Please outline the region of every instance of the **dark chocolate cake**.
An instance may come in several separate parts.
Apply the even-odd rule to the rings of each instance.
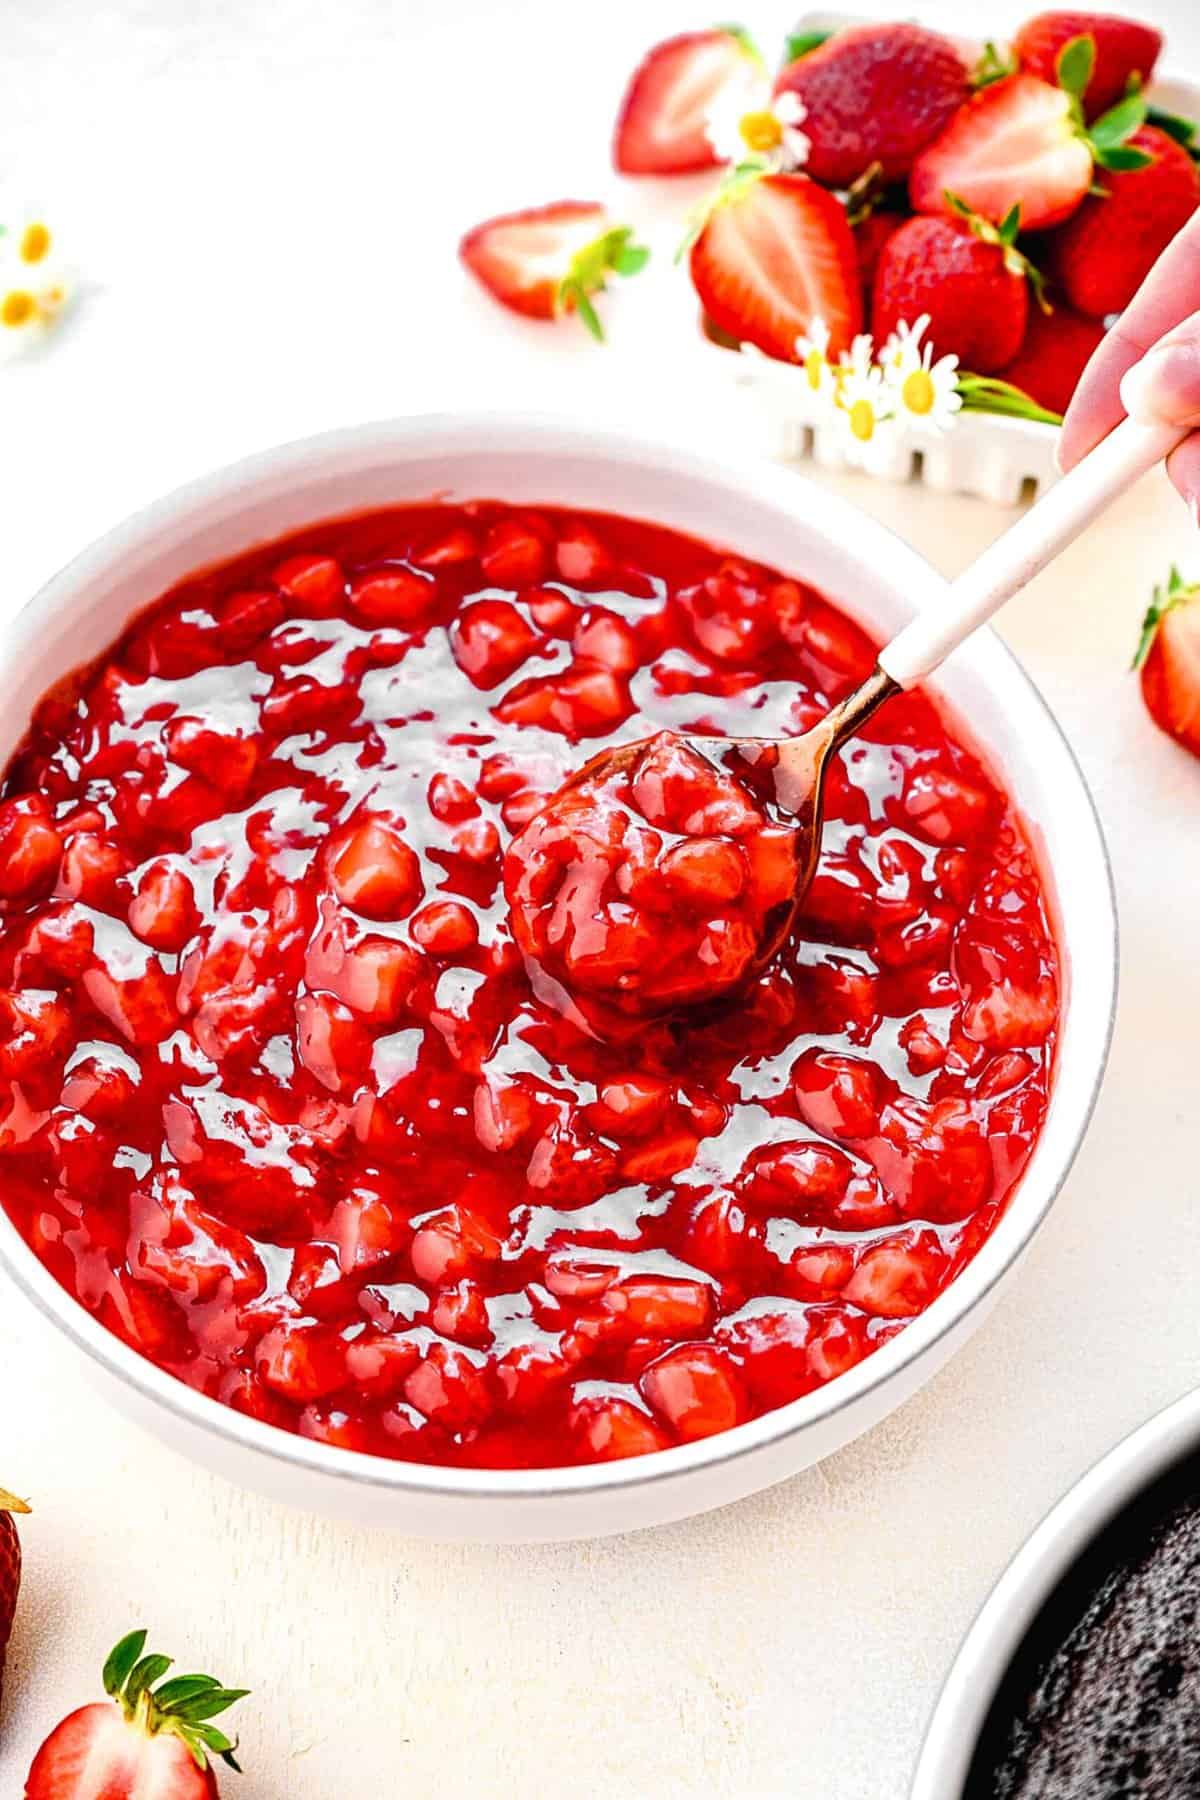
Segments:
[[[986,1721],[967,1781],[964,1800],[1179,1800],[1200,1794],[1200,1463],[1191,1459],[1138,1498],[1088,1548],[1043,1608],[1015,1655]]]

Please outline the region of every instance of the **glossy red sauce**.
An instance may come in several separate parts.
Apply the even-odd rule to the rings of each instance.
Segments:
[[[1027,1160],[1045,1112],[1058,1012],[1055,951],[1031,850],[1002,791],[921,694],[890,701],[833,770],[822,861],[803,916],[776,964],[741,997],[690,1021],[655,1019],[620,1041],[600,1041],[536,998],[511,930],[501,876],[504,851],[566,774],[606,741],[675,730],[768,734],[802,730],[870,669],[874,648],[861,631],[807,587],[655,526],[486,503],[405,509],[329,523],[182,584],[136,620],[100,664],[45,698],[5,778],[0,806],[0,1193],[18,1227],[57,1279],[112,1331],[178,1378],[243,1411],[304,1435],[393,1457],[482,1466],[552,1465],[644,1452],[725,1428],[813,1389],[864,1358],[943,1290],[988,1233]],[[667,969],[695,913],[661,906],[647,954]]]

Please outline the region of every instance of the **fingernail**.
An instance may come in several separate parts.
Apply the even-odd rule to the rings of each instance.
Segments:
[[[1170,359],[1169,351],[1164,346],[1156,346],[1126,371],[1120,383],[1120,398],[1127,414],[1133,418],[1154,419],[1162,416],[1162,379]]]

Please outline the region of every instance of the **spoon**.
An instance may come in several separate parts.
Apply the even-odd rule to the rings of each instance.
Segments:
[[[763,922],[751,975],[761,972],[787,937],[813,877],[820,854],[826,776],[831,758],[889,698],[918,684],[1077,537],[1117,497],[1172,450],[1186,434],[1186,428],[1126,419],[1056,484],[881,650],[871,674],[802,736],[778,739],[677,734],[692,754],[748,777],[776,820],[794,828],[796,880],[789,905],[777,906]],[[581,784],[599,785],[629,774],[653,740],[645,739],[603,750],[577,770],[548,801],[546,811]]]

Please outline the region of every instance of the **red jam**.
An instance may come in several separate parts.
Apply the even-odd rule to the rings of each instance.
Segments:
[[[831,770],[823,856],[802,917],[775,964],[738,997],[693,1018],[656,1018],[609,1042],[536,997],[509,923],[504,852],[565,777],[605,743],[673,732],[771,735],[803,730],[871,668],[866,635],[806,586],[657,527],[487,503],[403,509],[330,523],[187,581],[137,618],[103,661],[43,699],[0,798],[0,1193],[18,1227],[56,1278],[111,1330],[179,1379],[259,1419],[345,1447],[431,1463],[540,1467],[641,1453],[722,1430],[815,1388],[861,1360],[931,1302],[979,1247],[1019,1178],[1045,1115],[1058,1015],[1056,957],[1034,860],[1015,814],[994,781],[921,694],[892,700]],[[711,852],[730,835],[705,831],[708,858],[657,899],[652,938],[611,948],[621,979],[685,982],[699,920],[735,917],[768,874]]]
[[[795,826],[772,822],[766,808],[719,756],[707,757],[685,739],[665,732],[632,749],[627,760],[603,752],[595,769],[589,764],[536,814],[507,852],[504,871],[513,931],[539,997],[578,1015],[601,1034],[630,1029],[627,1021],[719,1000],[742,989],[795,902],[797,867]]]

